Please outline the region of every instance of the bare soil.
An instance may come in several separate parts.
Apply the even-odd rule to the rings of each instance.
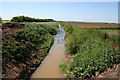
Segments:
[[[114,35],[112,34],[116,35],[119,35],[120,37],[120,31],[116,30],[105,30],[104,32],[108,33],[108,35]]]
[[[40,51],[34,52],[31,53],[31,57],[24,62],[24,63],[14,60],[9,64],[9,63],[4,64],[6,63],[3,61],[4,63],[2,65],[2,69],[3,67],[2,72],[2,77],[5,78],[13,78],[18,80],[22,78],[24,79],[25,78],[30,78],[32,74],[43,60],[45,57],[44,51],[42,50],[38,50]]]
[[[78,27],[83,28],[109,28],[120,27],[118,24],[112,24],[98,23],[90,23],[76,22],[65,22],[63,23],[75,25]],[[118,30],[104,30],[104,32],[108,33],[110,35],[114,34],[115,35],[120,35],[120,31]]]
[[[47,54],[48,53],[44,52],[41,48],[40,50],[31,52],[30,54],[30,58],[23,62],[17,61],[13,59],[13,60],[9,62],[10,61],[6,61],[5,56],[2,57],[2,77],[6,79],[7,78],[12,78],[18,80],[21,78],[30,78],[32,74],[40,64],[43,60]],[[12,36],[10,35],[13,35],[17,32],[21,31],[24,27],[24,24],[14,23],[6,23],[2,25],[2,40],[4,43],[4,40],[7,40],[14,43],[12,40]],[[1,29],[0,31],[1,33]]]
[[[118,64],[113,65],[113,67],[111,68],[109,68],[104,72],[98,75],[97,78],[120,78],[120,73],[119,75],[120,71],[120,63]]]
[[[2,36],[4,36],[10,34],[15,34],[15,33],[20,31],[24,26],[24,24],[14,23],[5,23],[3,24],[2,25]]]
[[[89,23],[77,22],[65,22],[63,23],[72,24],[78,26],[81,28],[99,28],[103,27],[105,28],[109,28],[112,27],[110,28],[114,27],[118,27],[118,24],[111,24],[99,23]]]
[[[102,80],[103,79],[104,80],[106,77],[107,80],[112,79],[114,80],[114,78],[120,78],[120,63],[118,64],[114,64],[112,68],[107,68],[107,70],[100,74],[101,73],[96,72],[97,77],[96,75],[96,77],[92,76],[92,78],[95,78]],[[66,55],[66,59],[65,57],[64,62],[71,62],[73,60],[74,56],[75,55]],[[63,73],[63,75],[64,75],[64,74]],[[93,80],[94,80],[95,79],[93,79]]]

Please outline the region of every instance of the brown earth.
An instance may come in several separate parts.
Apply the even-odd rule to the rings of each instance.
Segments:
[[[90,23],[78,22],[65,22],[63,23],[71,24],[75,25],[81,28],[98,28],[103,27],[107,28],[107,27],[109,28],[112,27],[110,28],[114,27],[118,27],[118,24],[111,24],[99,23]]]
[[[108,35],[114,35],[112,34],[116,35],[119,35],[120,37],[120,31],[116,30],[105,30],[104,32],[108,33]]]
[[[13,60],[12,64],[7,64],[9,63],[4,64],[3,63],[3,67],[2,71],[3,69],[3,75],[2,73],[3,78],[14,78],[19,79],[20,77],[24,77],[29,78],[31,75],[35,70],[44,58],[46,56],[41,53],[45,53],[44,52],[43,50],[39,50],[39,51],[31,53],[31,58],[26,61],[24,62],[26,63],[21,63],[17,61]],[[119,68],[120,70],[120,64],[115,64],[113,68],[111,69],[108,68],[106,71],[101,74],[97,73],[95,74],[98,74],[98,78],[109,78],[113,77],[111,78],[115,78],[119,76],[120,76],[120,74],[118,75],[119,72],[117,71],[120,71]],[[23,27],[24,26],[19,26],[21,27],[14,27],[16,28],[10,27],[3,27],[2,30],[3,36],[10,34],[15,34],[15,33],[20,31]],[[69,61],[71,61],[74,56],[67,56],[66,60]],[[112,34],[117,34],[117,32],[115,31],[110,31],[109,33],[109,31],[107,32],[111,35]],[[91,25],[94,23],[90,24]],[[95,27],[95,22],[94,25]],[[2,62],[4,63],[4,61]],[[112,25],[113,27],[113,24]],[[31,64],[32,63],[34,64]]]
[[[23,78],[23,79],[26,78],[30,78],[32,74],[43,60],[44,59],[46,55],[45,55],[43,50],[38,50],[40,51],[34,52],[31,53],[31,57],[24,62],[24,63],[14,60],[10,63],[10,64],[3,61],[2,68],[3,68],[2,71],[2,77],[5,78],[12,78],[20,80],[18,79]]]
[[[96,72],[97,77],[96,78],[100,80],[102,79],[103,80],[110,80],[108,79],[113,80],[115,79],[113,78],[120,78],[120,63],[118,64],[114,64],[112,68],[107,68],[107,70],[100,74],[101,73]],[[104,27],[108,28],[107,27],[109,28],[112,27],[110,28],[114,27],[118,27],[118,24],[106,24],[102,23],[104,24],[100,23],[79,23],[69,22],[65,22],[63,23],[69,24],[76,25],[76,27],[85,28],[97,28]],[[109,34],[107,35],[114,35],[112,34],[119,35],[120,35],[120,32],[117,30],[108,30],[110,31],[106,30],[101,30],[107,33]],[[66,57],[64,61],[67,62],[71,62],[74,57],[73,55],[66,55]],[[93,78],[95,78],[94,75]]]
[[[100,74],[101,73],[96,72],[96,77],[92,76],[92,78],[96,78],[99,80],[106,80],[104,79],[109,80],[109,79],[112,80],[113,79],[114,80],[114,78],[120,78],[120,63],[118,64],[114,64],[112,68],[107,68],[107,70]],[[71,62],[73,60],[74,56],[75,55],[66,55],[66,59],[65,57],[64,62]],[[63,75],[64,75],[64,74],[63,73]],[[93,80],[94,80],[95,79],[93,79]]]
[[[2,25],[2,36],[4,36],[10,34],[15,34],[15,33],[20,31],[24,26],[24,24],[14,23],[5,23],[3,24]]]
[[[8,60],[7,62],[4,56],[2,58],[2,77],[6,79],[7,78],[11,78],[19,80],[21,78],[30,78],[32,74],[40,64],[43,60],[47,54],[48,53],[44,52],[41,48],[40,50],[31,52],[30,54],[30,58],[23,62],[17,61],[13,59],[13,60],[9,62]],[[12,41],[12,37],[11,35],[15,34],[15,33],[20,31],[24,28],[24,24],[12,23],[6,23],[8,24],[3,24],[2,27],[2,39],[3,43],[6,38],[8,41],[15,43]]]
[[[113,65],[113,67],[111,68],[107,68],[107,70],[100,74],[98,74],[97,78],[120,78],[120,63],[118,64]]]
[[[118,24],[112,24],[98,23],[91,23],[77,22],[65,22],[63,23],[75,25],[78,27],[83,28],[101,28],[101,27],[105,28],[109,28],[120,27]],[[120,31],[116,30],[104,30],[104,32],[108,33],[110,35],[115,34],[116,35],[120,35]]]

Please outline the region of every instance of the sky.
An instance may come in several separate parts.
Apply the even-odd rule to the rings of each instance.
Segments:
[[[0,5],[2,6],[1,9],[2,15],[2,19],[5,20],[10,20],[12,17],[17,16],[22,16],[22,15],[36,18],[45,19],[52,19],[60,21],[73,21],[90,22],[104,22],[117,23],[118,21],[118,2],[2,2]]]
[[[119,0],[0,0],[0,2],[119,2]]]

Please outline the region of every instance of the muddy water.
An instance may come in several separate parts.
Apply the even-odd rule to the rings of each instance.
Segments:
[[[65,42],[64,40],[65,32],[63,28],[62,29],[59,23],[59,29],[61,30],[57,33],[58,34],[54,36],[54,43],[49,52],[49,53],[41,64],[36,70],[31,77],[32,78],[62,78],[62,74],[61,70],[59,66],[61,62],[62,62],[65,57],[65,44],[64,46]]]

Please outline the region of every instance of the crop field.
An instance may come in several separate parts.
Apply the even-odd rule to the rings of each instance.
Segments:
[[[119,33],[120,28],[119,24],[111,23],[94,23],[80,22],[65,22],[63,23],[70,24],[71,24],[77,27],[81,28],[85,28],[86,30],[86,28],[93,29],[97,29],[105,32],[109,34],[110,35],[120,35],[120,31]]]
[[[63,22],[66,23],[76,25],[81,28],[103,28],[101,27],[106,28],[112,28],[119,27],[119,25],[118,24],[110,23],[93,23],[81,22]]]
[[[47,75],[48,77],[46,78],[53,77],[51,76],[59,78],[76,79],[81,78],[85,79],[98,78],[103,74],[103,78],[108,77],[106,78],[112,77],[116,78],[119,70],[118,69],[120,65],[120,37],[119,33],[118,33],[120,29],[117,24],[105,23],[100,23],[70,22],[55,22],[55,20],[51,19],[37,19],[23,16],[19,16],[13,18],[10,23],[2,23],[2,77],[6,79],[7,78],[14,78],[20,80],[18,79],[25,78],[38,78],[42,75],[45,79]],[[45,59],[46,55],[48,57]]]
[[[120,80],[120,18],[120,2],[98,1],[82,1],[68,0],[60,1],[62,0],[54,1],[34,1],[36,0],[31,1],[27,0],[22,2],[18,0],[17,2],[12,0],[6,1],[2,0],[1,6],[2,10],[1,10],[3,15],[0,15],[0,78],[3,80],[32,80],[36,79],[45,80],[115,80]]]
[[[59,29],[57,22],[51,23],[45,23],[45,22],[41,24],[33,23],[9,23],[3,24],[2,30],[3,28],[2,35],[2,41],[3,47],[2,45],[2,50],[3,60],[2,58],[3,63],[2,65],[3,69],[1,70],[3,70],[2,75],[3,73],[3,78],[18,78],[30,77],[31,75],[40,64],[41,62],[45,57],[47,55],[50,48],[54,41],[53,35],[58,34],[56,33],[60,30]]]
[[[81,28],[78,26],[72,24],[64,23],[60,23],[61,27],[62,26],[66,33],[65,40],[65,44],[66,50],[65,52],[66,56],[71,56],[73,57],[68,57],[68,61],[65,61],[60,64],[60,68],[61,68],[64,74],[66,74],[65,78],[73,78],[75,79],[80,78],[84,78],[86,79],[96,77],[100,74],[111,68],[116,64],[120,63],[119,57],[120,58],[119,48],[119,44],[120,36],[111,34],[105,33],[105,31],[115,31],[113,30],[109,30],[108,26],[106,30],[102,28],[97,29],[95,28]],[[59,31],[59,27],[57,22],[33,22],[27,23],[29,22],[23,22],[19,23],[13,22],[15,23],[4,23],[2,27],[2,42],[3,40],[2,53],[4,58],[2,59],[3,61],[2,66],[3,74],[3,78],[10,78],[11,76],[18,79],[27,77],[30,78],[30,77],[36,69],[41,63],[47,55],[54,41],[53,35],[56,35]],[[110,74],[115,77],[116,77],[115,74]],[[115,29],[120,29],[118,28],[112,28]],[[103,29],[103,31],[100,30]],[[119,30],[114,30],[117,31]],[[25,74],[27,75],[22,75]]]
[[[10,23],[10,21],[2,21],[2,23]]]
[[[111,35],[111,36],[106,33],[101,31],[102,30],[94,29],[84,29],[83,27],[81,28],[78,26],[72,25],[67,23],[61,23],[61,26],[65,29],[66,33],[66,37],[65,38],[66,42],[65,47],[66,45],[66,56],[71,56],[72,58],[68,61],[63,62],[60,66],[63,72],[66,76],[68,78],[72,78],[76,79],[81,78],[86,78],[86,79],[90,78],[94,78],[100,76],[98,75],[112,68],[114,64],[116,64],[120,63],[120,57],[119,46],[120,36],[115,35]],[[117,74],[108,73],[109,76],[107,77],[117,77]],[[81,23],[84,25],[89,24],[87,23]],[[112,24],[112,25],[116,25],[117,26],[116,24]],[[116,26],[112,26],[110,27],[114,27]],[[78,24],[81,26],[83,25]],[[93,23],[91,24],[90,22],[91,26]],[[109,25],[108,23],[107,25]],[[98,27],[100,27],[99,25]]]

